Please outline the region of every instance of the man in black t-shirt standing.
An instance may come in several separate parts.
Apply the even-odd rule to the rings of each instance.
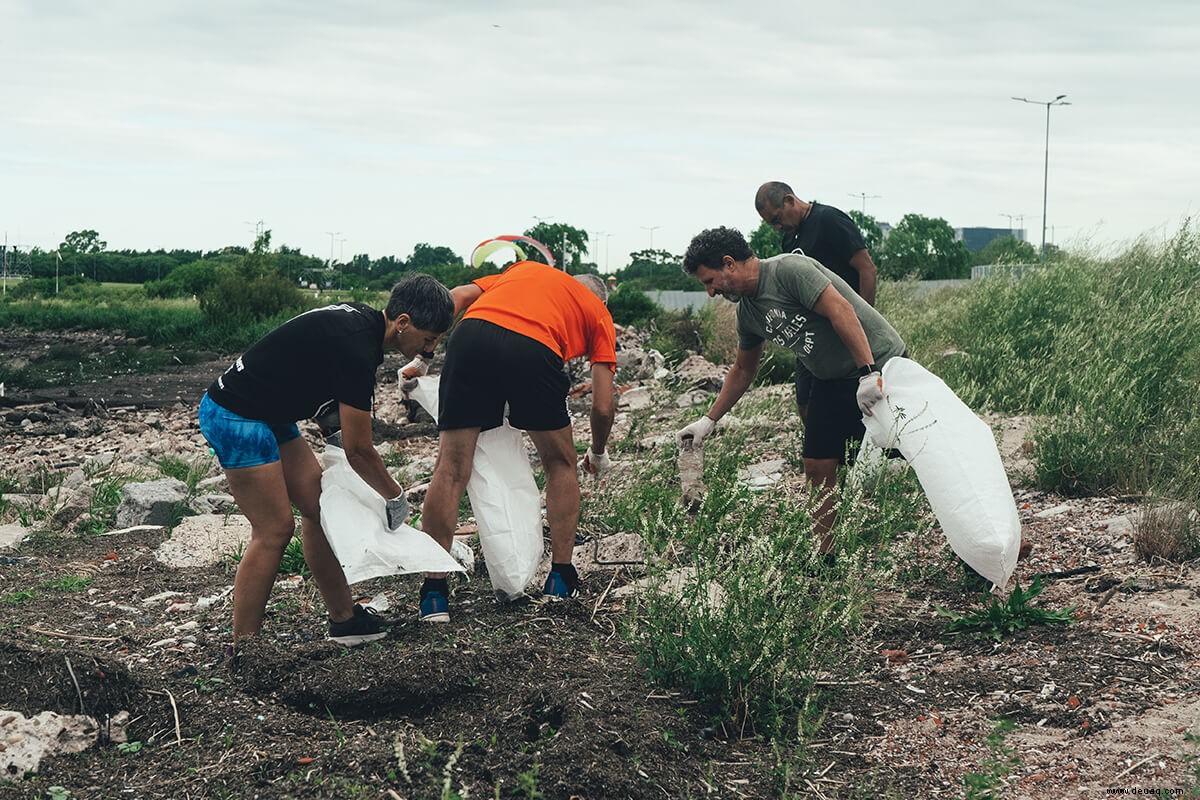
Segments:
[[[295,533],[292,505],[300,511],[303,552],[330,615],[329,638],[348,647],[385,636],[379,619],[353,602],[343,569],[331,550],[320,523],[321,468],[311,448],[300,435],[296,420],[337,415],[342,445],[349,465],[384,499],[388,527],[396,530],[409,514],[403,490],[392,477],[372,443],[372,404],[377,370],[386,350],[397,350],[409,357],[430,352],[453,321],[453,302],[447,288],[428,275],[414,274],[395,284],[384,312],[360,303],[345,303],[306,311],[262,337],[213,382],[201,401],[198,413],[200,429],[219,459],[238,507],[252,525],[251,540],[242,557],[234,582],[233,641],[258,633],[283,552]]]
[[[782,233],[782,251],[802,254],[814,259],[841,277],[864,299],[873,307],[875,302],[877,270],[856,224],[847,214],[832,206],[800,200],[786,183],[774,181],[761,184],[755,196],[755,207],[761,218]],[[796,377],[796,398],[800,416],[805,419],[812,388],[812,374],[797,360]]]

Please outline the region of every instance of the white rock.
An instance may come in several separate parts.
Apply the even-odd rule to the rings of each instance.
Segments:
[[[29,719],[17,711],[0,710],[5,746],[0,752],[0,775],[10,778],[37,771],[43,758],[50,755],[80,753],[98,740],[99,727],[93,717],[78,715],[63,716],[47,710]]]

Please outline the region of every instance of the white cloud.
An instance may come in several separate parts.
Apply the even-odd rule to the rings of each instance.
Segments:
[[[279,242],[324,256],[330,230],[343,230],[347,251],[406,256],[417,241],[444,244],[465,255],[482,237],[528,228],[536,215],[606,233],[611,267],[650,243],[681,253],[692,233],[718,223],[753,228],[752,192],[763,179],[787,179],[802,194],[894,222],[909,212],[945,217],[952,225],[1007,226],[1006,214],[1023,214],[1032,239],[1040,235],[1045,109],[1012,101],[1012,95],[1046,100],[1065,92],[1072,104],[1051,111],[1049,225],[1119,240],[1179,219],[1195,207],[1200,165],[1192,140],[1200,112],[1189,99],[1199,63],[1200,12],[1188,2],[1014,2],[986,9],[940,0],[905,6],[878,1],[805,7],[776,1],[743,10],[718,2],[378,2],[320,3],[309,0],[56,2],[28,0],[6,11],[0,72],[5,78],[5,123],[0,130],[0,225],[20,242],[53,247],[70,229],[95,228],[115,247],[218,247],[251,237],[246,221],[262,219]]]

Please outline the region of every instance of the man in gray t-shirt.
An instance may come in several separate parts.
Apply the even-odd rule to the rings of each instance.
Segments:
[[[677,433],[678,444],[699,444],[747,390],[755,377],[766,338],[791,349],[815,378],[804,428],[803,461],[811,496],[817,501],[813,520],[821,554],[829,554],[832,546],[829,534],[835,515],[834,493],[838,466],[846,461],[847,447],[860,441],[864,433],[861,416],[882,398],[882,379],[879,369],[888,359],[905,354],[905,343],[888,321],[856,293],[841,278],[806,256],[788,254],[764,260],[757,259],[739,231],[723,227],[704,231],[694,237],[684,257],[683,270],[698,278],[711,296],[719,294],[737,304],[738,348],[734,363],[713,406],[706,415]]]

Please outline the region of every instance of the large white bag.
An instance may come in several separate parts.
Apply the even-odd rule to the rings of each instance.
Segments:
[[[383,498],[358,475],[349,464],[342,449],[327,445],[322,456],[323,465],[320,519],[327,539],[350,584],[384,575],[429,572],[462,571],[462,566],[433,539],[423,532],[404,524],[396,531],[387,530]]]
[[[542,558],[544,550],[541,517],[541,498],[525,448],[522,432],[510,426],[506,419],[502,426],[481,433],[477,441],[467,492],[478,525],[480,542],[491,581],[497,596],[510,601],[522,597]],[[421,376],[410,394],[436,421],[438,410],[439,377]]]
[[[996,586],[1004,589],[1014,570],[1020,546],[1020,523],[1016,507],[992,431],[937,377],[909,358],[892,358],[882,369],[884,400],[872,407],[872,415],[863,418],[869,437],[879,449],[897,448],[912,466],[954,553]]]

